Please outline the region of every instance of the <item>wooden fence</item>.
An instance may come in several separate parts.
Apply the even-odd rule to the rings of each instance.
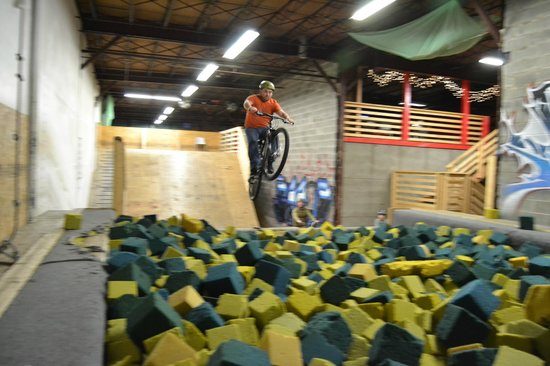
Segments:
[[[344,106],[344,142],[355,142],[410,146],[456,149],[466,150],[479,141],[489,132],[490,117],[477,115],[465,115],[460,113],[414,108],[409,108],[405,114],[404,107],[345,101]]]
[[[397,171],[392,173],[391,208],[394,209],[399,208],[420,209],[443,210],[479,214],[483,214],[484,185],[474,181],[471,176],[463,173],[437,172],[407,171]]]

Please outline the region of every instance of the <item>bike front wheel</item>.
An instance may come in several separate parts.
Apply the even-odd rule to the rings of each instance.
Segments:
[[[279,176],[283,169],[287,159],[288,158],[289,146],[290,145],[288,132],[283,128],[278,128],[272,133],[271,138],[271,143],[269,144],[267,160],[268,163],[265,168],[265,174],[268,180],[275,180]],[[271,163],[272,170],[269,169],[269,164]]]

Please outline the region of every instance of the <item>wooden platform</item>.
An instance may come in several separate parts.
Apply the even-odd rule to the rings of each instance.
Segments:
[[[259,225],[254,206],[248,195],[248,190],[244,183],[236,154],[219,152],[154,150],[126,149],[126,188],[123,213],[137,217],[147,214],[157,214],[160,219],[183,213],[197,218],[204,219],[217,228],[222,229],[229,225],[237,227],[253,227]]]

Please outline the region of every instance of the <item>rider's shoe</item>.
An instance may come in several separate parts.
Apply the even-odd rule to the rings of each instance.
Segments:
[[[267,170],[268,174],[272,174],[274,173],[273,162],[269,162],[267,168]]]

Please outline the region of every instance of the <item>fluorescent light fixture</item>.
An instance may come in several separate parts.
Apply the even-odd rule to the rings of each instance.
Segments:
[[[164,115],[168,115],[172,113],[174,110],[174,108],[172,107],[166,107],[163,112]]]
[[[159,124],[160,124],[164,121],[162,120],[157,119],[157,121],[156,119],[153,123],[158,125]]]
[[[361,21],[365,19],[391,4],[396,0],[373,0],[359,9],[351,16],[351,19]]]
[[[209,63],[202,71],[197,77],[196,80],[201,81],[206,81],[219,67],[219,66],[213,63]]]
[[[229,59],[234,59],[249,45],[259,36],[258,32],[252,30],[248,30],[243,33],[239,39],[224,53],[223,57]]]
[[[182,92],[181,96],[184,97],[188,97],[192,95],[192,94],[198,90],[198,86],[194,85],[190,85]]]
[[[163,114],[161,115],[156,119],[162,121],[163,121],[167,119],[168,117],[167,115]]]
[[[501,66],[504,64],[504,60],[502,58],[496,57],[485,57],[481,59],[480,58],[479,63],[481,63],[494,66]]]
[[[180,101],[181,99],[177,97],[168,96],[156,95],[141,94],[135,93],[125,93],[124,96],[128,98],[147,99],[159,100],[166,101]]]
[[[421,103],[411,102],[409,105],[413,107],[425,107],[428,105]],[[400,102],[397,104],[401,105],[404,105],[404,102]]]

